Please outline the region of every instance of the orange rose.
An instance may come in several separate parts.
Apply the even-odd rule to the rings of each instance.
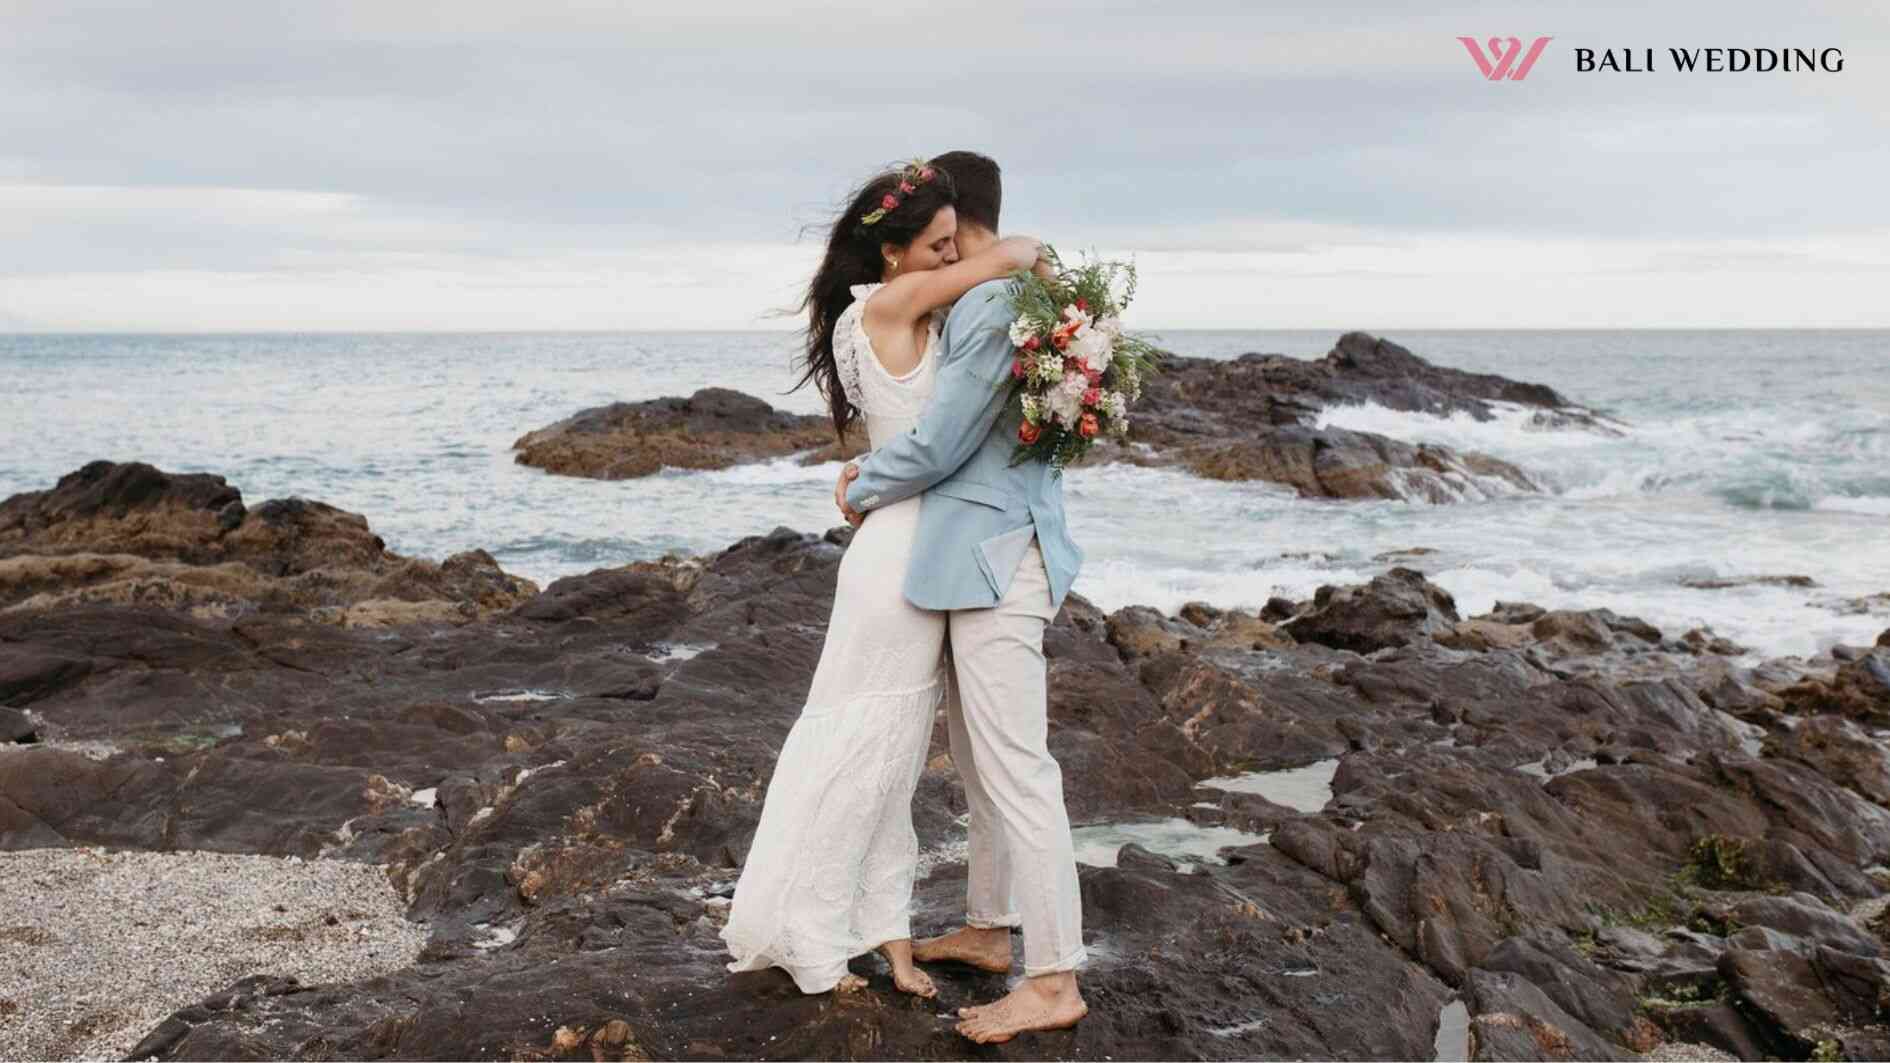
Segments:
[[[1020,442],[1026,445],[1034,444],[1040,436],[1041,432],[1039,426],[1026,420],[1019,425],[1018,435]]]
[[[1078,427],[1079,434],[1086,438],[1095,436],[1099,430],[1099,423],[1095,414],[1086,412],[1082,415]]]

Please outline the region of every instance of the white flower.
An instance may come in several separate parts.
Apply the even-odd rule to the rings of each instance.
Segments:
[[[1029,318],[1020,316],[1011,325],[1009,331],[1009,337],[1013,347],[1023,347],[1027,340],[1036,334],[1037,329]]]
[[[1107,335],[1098,329],[1087,329],[1078,333],[1066,351],[1066,355],[1074,354],[1080,357],[1088,366],[1100,369],[1107,368],[1114,341]]]
[[[1051,351],[1043,351],[1037,355],[1037,374],[1040,380],[1046,383],[1054,383],[1062,378],[1064,370],[1063,356]]]
[[[1081,375],[1070,375],[1045,393],[1044,399],[1059,421],[1066,426],[1075,424],[1082,412],[1082,397],[1087,388],[1087,381]]]
[[[1104,395],[1104,404],[1108,412],[1113,419],[1121,419],[1126,417],[1127,398],[1120,390],[1112,390]]]
[[[1087,329],[1093,319],[1088,313],[1079,309],[1072,303],[1064,309],[1063,316],[1066,320],[1078,323],[1076,333],[1080,334]]]
[[[1112,340],[1119,338],[1122,333],[1122,326],[1119,318],[1112,315],[1101,319],[1095,322],[1095,329]]]
[[[1034,395],[1026,394],[1021,397],[1023,415],[1025,419],[1034,423],[1040,419],[1042,408],[1039,398]]]

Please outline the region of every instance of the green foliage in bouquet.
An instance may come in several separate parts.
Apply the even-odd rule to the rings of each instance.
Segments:
[[[1122,332],[1121,316],[1133,299],[1137,279],[1134,265],[1086,256],[1082,266],[1068,267],[1048,245],[1043,251],[1051,276],[1021,271],[1012,275],[1010,304],[1016,318],[1009,332],[1015,352],[1011,378],[999,386],[1011,388],[1010,412],[1018,418],[1018,441],[1011,464],[1033,459],[1048,461],[1057,472],[1082,458],[1099,435],[1123,438],[1129,427],[1128,408],[1140,398],[1145,381],[1156,372],[1157,349],[1145,340]]]

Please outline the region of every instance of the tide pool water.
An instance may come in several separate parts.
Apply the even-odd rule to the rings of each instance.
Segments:
[[[1326,410],[1323,423],[1483,451],[1520,464],[1550,486],[1550,492],[1452,504],[1306,501],[1272,485],[1207,482],[1177,471],[1111,466],[1072,469],[1065,484],[1072,528],[1088,557],[1075,589],[1107,610],[1136,602],[1170,610],[1189,600],[1256,608],[1270,596],[1307,597],[1321,584],[1363,581],[1396,562],[1420,569],[1454,595],[1466,616],[1506,599],[1640,615],[1673,634],[1704,625],[1763,654],[1810,654],[1837,642],[1867,643],[1890,624],[1890,602],[1858,603],[1890,586],[1890,331],[1389,331],[1380,333],[1435,363],[1543,383],[1625,422],[1623,437],[1532,429],[1522,409],[1482,422],[1354,406]],[[43,487],[91,459],[142,460],[172,471],[221,473],[251,501],[297,494],[363,513],[394,551],[432,557],[481,546],[509,569],[540,581],[676,551],[699,554],[784,524],[810,532],[840,523],[830,500],[837,465],[801,467],[790,458],[715,472],[674,472],[615,484],[553,476],[514,464],[509,447],[518,436],[592,405],[730,386],[797,412],[820,412],[812,390],[789,393],[795,336],[784,333],[544,333],[540,334],[0,335],[0,496]],[[1169,332],[1159,338],[1177,353],[1227,359],[1251,350],[1321,358],[1337,338],[1328,332]],[[1760,583],[1709,591],[1686,583],[1770,575],[1807,575],[1812,589]],[[1430,553],[1378,559],[1417,547]]]

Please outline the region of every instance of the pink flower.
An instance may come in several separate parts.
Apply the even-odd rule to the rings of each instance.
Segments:
[[[915,186],[902,180],[899,185],[899,191],[908,195],[916,191]]]
[[[1019,355],[1014,358],[1012,373],[1014,379],[1023,379],[1032,369],[1032,363],[1023,356]]]
[[[1030,351],[1037,351],[1041,346],[1041,341],[1038,336],[1033,335],[1028,337],[1023,345],[1023,349]]]
[[[1094,406],[1099,404],[1101,400],[1101,393],[1100,388],[1092,386],[1085,391],[1083,397],[1083,403],[1087,406]]]
[[[899,201],[893,194],[887,194],[882,198],[881,205],[883,209],[890,210],[894,209],[899,205]]]
[[[928,182],[933,179],[934,171],[931,167],[922,168],[919,174],[919,178],[921,182]]]

